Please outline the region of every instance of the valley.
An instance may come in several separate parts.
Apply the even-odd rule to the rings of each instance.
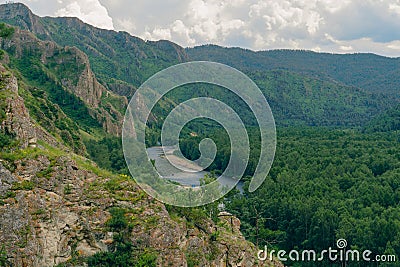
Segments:
[[[400,255],[400,59],[364,53],[346,54],[332,54],[298,50],[280,50],[258,51],[209,45],[185,48],[170,41],[146,41],[127,33],[96,28],[76,18],[38,17],[25,4],[11,3],[0,6],[0,266],[66,267],[91,266],[284,266],[279,260],[262,262],[257,261],[257,251],[267,246],[274,250],[311,249],[322,250],[336,245],[337,239],[346,239],[351,248],[371,251],[375,254]],[[124,156],[121,138],[125,112],[131,98],[142,83],[160,70],[177,64],[198,60],[214,61],[232,66],[249,76],[258,86],[268,101],[274,115],[277,131],[277,148],[274,163],[263,185],[254,192],[248,192],[249,185],[260,157],[260,132],[253,113],[241,99],[224,88],[207,84],[191,84],[176,88],[162,98],[152,111],[145,131],[147,154],[164,178],[191,188],[221,175],[227,167],[232,149],[227,132],[217,123],[204,119],[198,119],[185,125],[180,135],[180,148],[186,159],[195,160],[200,157],[199,144],[204,138],[211,138],[217,146],[216,158],[205,171],[183,175],[167,164],[160,147],[161,128],[168,114],[180,103],[196,97],[212,97],[229,105],[243,120],[250,142],[250,158],[244,175],[237,188],[216,202],[197,208],[180,208],[164,204],[147,195],[133,179],[137,174],[129,172]],[[289,262],[288,266],[315,266],[313,262]],[[323,261],[318,266],[339,266],[338,262]],[[178,160],[178,164],[194,170],[198,167]],[[375,266],[349,262],[346,266]],[[177,148],[166,148],[172,157]],[[399,263],[388,263],[380,266],[395,266]],[[145,107],[139,100],[137,108]]]

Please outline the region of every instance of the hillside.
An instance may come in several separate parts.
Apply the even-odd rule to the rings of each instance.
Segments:
[[[400,131],[400,105],[399,105],[394,108],[387,111],[371,121],[363,130],[365,131],[363,132],[385,132]]]
[[[310,126],[326,126],[355,127],[366,124],[375,116],[385,110],[391,101],[386,96],[379,94],[375,94],[356,87],[347,86],[332,80],[325,80],[311,76],[302,75],[292,71],[276,70],[268,71],[256,71],[247,73],[250,78],[255,81],[270,104],[275,119],[278,126],[293,126],[297,125]],[[254,126],[255,122],[254,118],[245,103],[238,97],[223,88],[201,84],[181,87],[168,94],[167,97],[177,103],[181,103],[194,97],[204,97],[211,96],[231,105],[247,125]],[[168,110],[159,113],[168,114]]]
[[[76,18],[55,18],[47,17],[41,18],[35,15],[24,4],[9,4],[7,5],[0,5],[0,20],[9,24],[14,25],[34,33],[39,39],[53,41],[62,46],[74,46],[78,48],[88,55],[91,64],[94,71],[100,80],[112,90],[123,95],[132,95],[135,86],[137,87],[152,75],[168,66],[188,60],[187,56],[184,49],[173,43],[168,41],[150,42],[146,42],[125,32],[118,32],[99,29],[84,23]]]
[[[115,95],[109,91],[97,81],[96,77],[92,71],[87,56],[79,50],[74,47],[61,47],[53,42],[47,41],[41,41],[29,32],[17,29],[11,39],[2,39],[1,48],[7,52],[5,62],[13,69],[19,72],[25,85],[29,91],[34,91],[35,96],[44,96],[57,105],[66,113],[88,131],[90,127],[103,127],[105,132],[115,135],[119,135],[121,131],[121,124],[125,108],[127,104],[126,98]],[[35,107],[38,109],[34,115],[39,116],[40,107]]]
[[[275,69],[286,70],[321,78],[335,80],[348,86],[352,86],[360,88],[376,93],[380,93],[390,95],[398,100],[400,97],[400,93],[398,89],[400,86],[399,72],[400,64],[400,58],[389,58],[372,54],[349,54],[341,55],[337,54],[319,53],[308,51],[278,50],[256,52],[239,48],[228,48],[212,45],[203,46],[185,49],[192,60],[208,60],[215,61],[227,64],[245,71],[259,71]]]
[[[242,70],[257,83],[269,100],[278,125],[357,126],[363,126],[374,117],[400,102],[399,80],[396,71],[399,67],[399,60],[366,54],[342,55],[334,55],[300,51],[277,51],[255,52],[238,48],[224,48],[216,46],[204,46],[185,49],[169,41],[149,42],[125,33],[99,29],[84,23],[76,18],[42,18],[35,15],[23,4],[0,5],[0,20],[30,31],[42,40],[50,40],[61,46],[74,46],[87,54],[92,70],[102,85],[116,94],[130,97],[138,86],[149,77],[164,68],[182,62],[194,60],[209,60],[224,63]],[[181,99],[179,92],[169,97],[176,102]],[[166,98],[164,106],[171,106]],[[165,113],[166,109],[159,112]]]
[[[12,73],[0,64],[0,97],[1,101],[0,138],[2,149],[0,153],[0,243],[0,266],[83,266],[110,266],[117,263],[123,266],[169,266],[188,265],[217,266],[222,263],[232,266],[256,266],[255,260],[256,248],[242,237],[240,230],[240,221],[231,215],[219,218],[217,224],[207,217],[202,209],[178,209],[165,206],[149,197],[126,175],[117,175],[101,169],[89,160],[71,152],[68,143],[46,131],[29,113],[24,100],[18,93],[26,90],[19,87],[19,83]],[[54,107],[56,112],[63,122],[71,121],[66,114]],[[41,98],[35,99],[25,98],[38,104],[45,104]]]

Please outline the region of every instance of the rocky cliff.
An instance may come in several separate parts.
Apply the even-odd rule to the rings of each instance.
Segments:
[[[189,58],[183,48],[169,41],[147,42],[137,37],[132,36],[125,32],[118,32],[107,30],[97,28],[87,24],[76,18],[63,18],[39,17],[33,14],[24,4],[12,4],[0,5],[0,20],[23,29],[31,32],[42,40],[52,41],[63,47],[66,46],[75,46],[89,56],[92,68],[98,79],[110,89],[117,89],[116,93],[122,93],[126,96],[132,95],[132,90],[131,86],[138,87],[148,78],[160,70],[177,63],[189,61]]]
[[[7,266],[88,266],[88,258],[98,253],[115,251],[119,241],[116,237],[123,233],[126,240],[140,253],[152,253],[156,266],[259,266],[256,260],[256,248],[244,239],[240,232],[240,221],[229,214],[221,214],[218,224],[205,217],[194,220],[191,216],[168,209],[162,204],[147,196],[128,176],[116,175],[100,169],[92,162],[71,152],[43,129],[30,117],[23,100],[19,95],[17,79],[1,65],[0,72],[0,92],[4,117],[1,122],[0,134],[9,134],[16,141],[6,145],[0,155],[0,245],[0,261]],[[120,217],[115,218],[116,209]]]
[[[27,31],[17,29],[11,39],[5,39],[1,40],[1,48],[7,52],[9,59],[11,65],[17,69],[27,78],[28,82],[36,86],[46,86],[46,82],[50,81],[81,99],[89,108],[91,116],[99,122],[108,133],[117,136],[121,135],[121,127],[123,119],[123,110],[127,103],[126,97],[118,96],[107,90],[107,88],[98,82],[95,75],[91,69],[90,63],[87,55],[75,47],[60,47],[56,43],[49,41],[41,41],[34,35]],[[121,106],[119,110],[110,103],[109,99],[117,99]],[[36,71],[32,73],[30,68],[33,64]]]

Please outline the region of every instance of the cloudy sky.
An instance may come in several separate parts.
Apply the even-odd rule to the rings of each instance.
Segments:
[[[363,52],[371,52],[383,55],[400,57],[400,0],[21,0],[37,14],[43,16],[75,16],[90,24],[102,28],[126,31],[147,40],[169,39],[185,47],[211,43],[226,46],[236,46],[258,50],[264,50],[280,48],[303,49],[318,51],[342,53]]]

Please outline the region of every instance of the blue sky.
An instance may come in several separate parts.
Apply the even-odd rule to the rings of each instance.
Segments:
[[[147,40],[169,39],[185,47],[211,43],[226,46],[238,46],[255,50],[264,50],[281,48],[304,49],[316,51],[340,53],[369,52],[390,56],[400,56],[400,0],[264,0],[109,0],[21,0],[26,4],[38,15],[61,16],[75,16],[90,24],[103,28],[124,31]]]

